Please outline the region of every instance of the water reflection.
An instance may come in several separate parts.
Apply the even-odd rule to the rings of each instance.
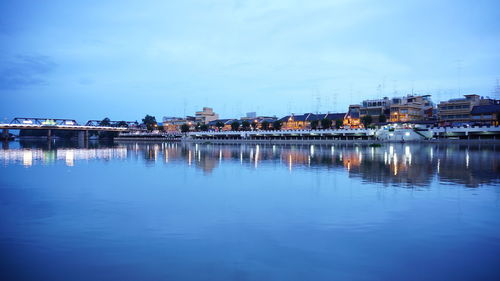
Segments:
[[[292,172],[316,169],[345,171],[352,177],[358,177],[364,181],[381,183],[385,185],[416,186],[428,186],[435,178],[441,182],[457,183],[470,187],[476,187],[482,184],[499,183],[500,167],[500,153],[498,147],[493,145],[472,145],[468,146],[444,144],[389,144],[378,147],[351,145],[230,145],[165,143],[128,143],[80,148],[63,147],[50,149],[37,147],[30,143],[20,143],[18,147],[0,150],[0,160],[4,165],[21,164],[27,167],[39,164],[50,164],[61,160],[68,166],[73,166],[84,160],[116,160],[137,159],[142,160],[146,165],[165,164],[186,164],[209,174],[225,163],[237,164],[253,169],[279,164]]]

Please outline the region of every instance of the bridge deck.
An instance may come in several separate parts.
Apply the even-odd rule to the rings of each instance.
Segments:
[[[26,124],[0,124],[0,129],[19,130],[62,130],[85,131],[107,131],[122,132],[129,131],[129,128],[121,127],[92,126],[72,125],[48,125]]]

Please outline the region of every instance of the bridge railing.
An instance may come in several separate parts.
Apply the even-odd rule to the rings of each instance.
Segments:
[[[61,125],[79,125],[77,121],[73,119],[69,119],[39,118],[19,117],[15,117],[10,123],[11,124],[35,125],[54,125],[52,126]]]
[[[110,121],[100,120],[90,120],[84,125],[87,126],[93,126],[97,127],[101,126],[112,127],[128,127],[126,128],[133,127],[139,127],[139,123],[136,121],[114,121],[108,120]]]

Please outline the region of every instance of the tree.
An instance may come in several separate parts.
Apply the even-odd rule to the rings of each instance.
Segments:
[[[335,127],[338,129],[340,129],[343,124],[343,121],[339,119],[335,121]]]
[[[157,125],[156,129],[161,132],[165,131],[164,130],[164,126],[162,125]]]
[[[321,122],[321,127],[324,129],[328,129],[330,128],[332,124],[332,120],[328,119],[324,118],[326,119],[322,119]]]
[[[237,121],[233,121],[231,124],[231,128],[233,131],[237,131],[239,129],[240,125],[241,124]]]
[[[190,131],[190,126],[188,124],[184,123],[185,124],[182,124],[180,128],[181,130],[181,132],[185,133]]]
[[[143,124],[145,124],[148,131],[151,131],[157,127],[157,125],[156,118],[154,116],[146,115],[145,118],[142,119]]]
[[[100,122],[99,123],[100,126],[107,126],[107,127],[111,126],[110,119],[106,117],[107,118],[105,118]]]
[[[311,129],[312,129],[314,130],[318,128],[319,122],[318,120],[314,120],[310,122]]]
[[[273,129],[276,130],[280,130],[282,126],[282,123],[278,120],[277,120],[273,122]]]
[[[365,128],[368,128],[368,124],[369,126],[372,122],[372,116],[370,115],[366,115],[361,118],[361,122],[362,122]]]
[[[385,114],[380,114],[379,117],[379,121],[380,123],[384,123],[387,122],[387,118]]]
[[[221,131],[224,126],[224,123],[220,121],[217,121],[215,125],[218,129],[218,131]]]
[[[203,125],[199,122],[197,122],[195,126],[195,131],[201,131],[201,125]]]
[[[252,130],[256,130],[258,126],[258,122],[259,121],[255,120],[251,123],[251,127],[254,129]]]
[[[242,130],[247,131],[250,127],[250,122],[249,122],[246,120],[244,120],[241,125],[242,129]]]
[[[263,121],[261,124],[261,129],[263,130],[267,130],[269,129],[269,125],[270,125],[268,121]]]
[[[117,127],[123,127],[127,128],[129,127],[127,123],[128,122],[123,121],[120,121],[117,123]]]
[[[208,131],[208,125],[204,124],[201,124],[199,129],[202,131]]]

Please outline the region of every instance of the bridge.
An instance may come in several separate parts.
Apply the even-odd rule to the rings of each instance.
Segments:
[[[0,124],[0,128],[2,131],[2,139],[9,139],[9,130],[47,130],[47,137],[50,139],[54,130],[79,131],[79,138],[88,139],[88,131],[95,131],[118,132],[126,132],[140,125],[136,122],[126,121],[108,121],[90,120],[84,125],[80,125],[76,120],[72,119],[37,118],[16,117],[9,123]]]

